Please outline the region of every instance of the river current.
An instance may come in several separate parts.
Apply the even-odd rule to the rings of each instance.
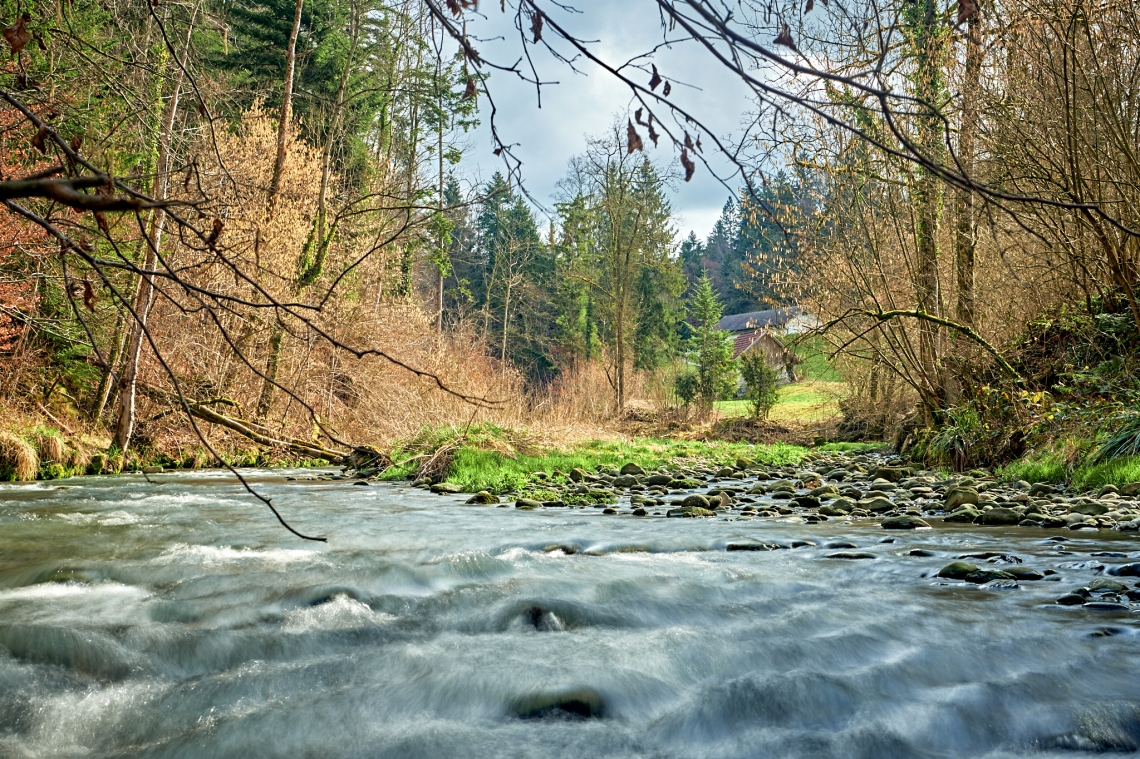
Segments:
[[[1054,600],[1140,552],[1138,533],[1045,531],[1040,529],[949,526],[891,535],[872,523],[606,516],[598,508],[521,510],[462,505],[462,496],[437,496],[399,485],[285,480],[285,472],[253,472],[250,479],[299,530],[329,537],[327,545],[298,541],[224,472],[82,479],[0,487],[0,757],[320,757],[324,758],[559,757],[1066,757],[1140,750],[1140,615],[1058,606]],[[996,591],[933,576],[962,552],[1012,553],[1052,578]],[[726,551],[726,545],[744,540],[776,542],[782,551]],[[826,558],[845,542],[875,559]]]

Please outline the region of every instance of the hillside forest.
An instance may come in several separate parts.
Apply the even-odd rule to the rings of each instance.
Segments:
[[[345,461],[434,428],[485,423],[528,430],[549,442],[620,433],[638,424],[679,434],[716,436],[719,403],[735,396],[740,367],[717,323],[722,315],[796,306],[815,315],[817,331],[788,340],[792,350],[820,359],[843,384],[839,417],[798,432],[812,438],[891,441],[904,453],[947,468],[1006,465],[1051,476],[1135,466],[1140,449],[1140,47],[1140,10],[1126,0],[910,0],[806,2],[659,0],[642,4],[667,44],[611,61],[572,30],[574,14],[557,2],[430,0],[1,0],[4,54],[0,83],[0,403],[6,411],[0,454],[8,479],[121,469],[154,462],[191,467],[227,462]],[[515,148],[529,136],[504,134],[495,88],[512,77],[536,83],[548,109],[571,108],[546,81],[587,65],[629,90],[628,107],[599,115],[549,197],[534,197]],[[714,87],[725,77],[748,90],[738,129],[728,137],[685,108],[686,86]],[[721,179],[723,211],[708,235],[681,228],[674,198],[700,172]],[[483,57],[489,23],[510,31],[519,62]],[[670,49],[686,44],[708,54],[704,69],[670,70]],[[472,168],[490,154],[500,163],[488,179]],[[750,430],[761,440],[777,434],[760,419]]]

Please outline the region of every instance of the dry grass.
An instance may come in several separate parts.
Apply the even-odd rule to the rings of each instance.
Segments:
[[[67,451],[62,439],[56,435],[40,432],[35,435],[35,447],[41,465],[56,464],[65,465],[67,461]]]
[[[35,479],[39,466],[39,461],[35,449],[21,437],[9,431],[0,431],[0,469],[7,478],[16,481],[31,481]]]

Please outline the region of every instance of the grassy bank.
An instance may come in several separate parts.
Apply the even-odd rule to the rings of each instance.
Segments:
[[[1067,482],[1077,489],[1091,489],[1110,484],[1120,486],[1140,481],[1140,456],[1117,459],[1098,464],[1069,464],[1059,452],[1040,456],[1030,456],[1007,465],[1000,470],[1000,474],[1007,479],[1055,483]]]
[[[819,380],[803,380],[779,387],[777,402],[770,411],[769,420],[775,423],[788,425],[811,424],[840,417],[839,401],[846,389],[845,383]],[[725,419],[749,416],[751,412],[751,404],[745,400],[718,401],[714,407],[720,418]]]
[[[564,482],[572,469],[578,468],[591,472],[614,469],[632,461],[646,470],[677,467],[684,463],[706,463],[712,465],[730,465],[742,459],[759,464],[781,465],[800,462],[808,453],[808,449],[783,443],[766,445],[717,441],[683,441],[646,438],[594,440],[562,447],[536,447],[528,444],[525,434],[484,425],[464,432],[451,429],[425,431],[416,439],[393,450],[394,465],[382,475],[382,479],[393,480],[426,475],[424,468],[432,466],[433,456],[445,451],[446,463],[437,465],[434,479],[458,485],[466,492],[485,490],[495,493],[530,492],[540,489],[544,478],[534,473],[545,473],[552,481]]]

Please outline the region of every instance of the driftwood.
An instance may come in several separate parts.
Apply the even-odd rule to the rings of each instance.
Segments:
[[[223,397],[200,401],[187,398],[181,398],[176,394],[151,385],[142,388],[147,394],[160,398],[176,407],[181,406],[193,416],[209,423],[221,426],[265,447],[287,451],[302,456],[325,459],[334,464],[360,468],[370,463],[379,463],[385,456],[381,451],[367,447],[355,447],[349,452],[327,449],[317,443],[294,438],[276,438],[270,429],[252,421],[218,412],[214,406],[229,406],[240,410],[240,405],[231,399]]]

